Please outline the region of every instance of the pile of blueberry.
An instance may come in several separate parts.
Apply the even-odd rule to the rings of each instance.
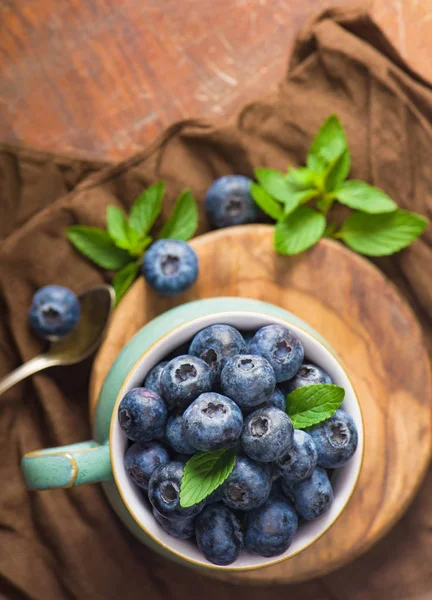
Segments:
[[[302,386],[333,381],[319,366],[305,362],[303,344],[285,327],[274,324],[263,327],[257,331],[241,333],[230,325],[218,324],[206,328],[195,335],[187,349],[182,348],[152,369],[141,386],[128,392],[119,404],[118,417],[121,427],[131,442],[124,457],[125,467],[134,483],[147,492],[155,518],[167,533],[181,539],[194,538],[206,559],[218,565],[227,565],[235,561],[243,547],[256,554],[269,557],[283,553],[290,545],[302,520],[314,520],[327,511],[334,498],[330,479],[332,470],[342,466],[354,454],[357,444],[357,429],[351,417],[339,408],[330,419],[305,430],[294,430],[292,422],[285,410],[285,395]],[[234,448],[237,454],[234,468],[224,482],[202,501],[186,508],[180,504],[180,492],[185,464],[196,452],[214,451],[223,448]]]

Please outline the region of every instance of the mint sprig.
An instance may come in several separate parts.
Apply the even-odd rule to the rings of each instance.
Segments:
[[[286,412],[291,419],[295,429],[303,429],[317,424],[331,417],[334,413],[342,404],[345,394],[344,388],[333,384],[314,384],[298,388],[289,394],[286,399]]]
[[[192,506],[200,502],[208,496],[221,485],[222,485],[234,468],[236,460],[236,452],[231,448],[207,452],[200,452],[192,456],[187,462],[184,468],[180,491],[180,505],[185,508]]]
[[[305,167],[289,168],[287,173],[268,168],[255,169],[256,182],[251,186],[251,194],[257,205],[276,222],[274,241],[276,252],[287,255],[295,255],[313,246],[324,236],[341,240],[356,252],[370,256],[382,256],[394,253],[409,245],[422,234],[428,222],[425,218],[412,212],[399,210],[395,202],[382,190],[363,181],[347,180],[351,165],[351,158],[345,131],[336,115],[331,115],[320,128],[310,147]],[[326,218],[336,201],[357,212],[350,215],[339,229],[334,223],[326,224]],[[302,206],[313,201],[314,208]]]
[[[106,218],[107,230],[81,225],[74,225],[67,228],[66,235],[76,249],[97,265],[107,270],[115,271],[113,282],[117,304],[135,280],[140,268],[143,255],[146,249],[153,241],[150,232],[156,220],[161,213],[165,186],[164,182],[160,181],[143,191],[132,206],[129,217],[118,207],[111,205],[107,207]],[[184,190],[178,198],[171,215],[162,228],[159,238],[173,238],[186,241],[194,235],[198,225],[198,211],[196,202],[190,190]]]

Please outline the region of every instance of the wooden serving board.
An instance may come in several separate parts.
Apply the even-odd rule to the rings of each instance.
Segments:
[[[345,363],[360,400],[365,422],[365,451],[363,467],[357,487],[345,511],[336,523],[321,539],[302,553],[277,565],[256,571],[216,576],[240,582],[289,582],[307,579],[330,571],[354,559],[382,537],[404,512],[422,481],[431,454],[432,432],[431,414],[432,392],[430,364],[420,328],[411,310],[388,280],[369,262],[335,242],[326,239],[300,257],[282,257],[273,251],[272,227],[262,224],[217,231],[194,239],[191,244],[199,256],[200,276],[196,285],[187,293],[174,299],[160,299],[141,279],[135,283],[115,312],[106,338],[95,362],[91,386],[91,401],[94,406],[103,381],[116,356],[136,331],[152,318],[177,304],[200,298],[223,296],[243,296],[270,302],[291,311],[308,322],[327,339]],[[416,448],[416,458],[414,462],[408,448]]]

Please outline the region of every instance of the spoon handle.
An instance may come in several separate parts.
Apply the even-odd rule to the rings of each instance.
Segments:
[[[52,366],[52,362],[44,355],[40,355],[31,359],[27,362],[19,367],[0,381],[0,396],[17,383],[38,372],[48,367]]]

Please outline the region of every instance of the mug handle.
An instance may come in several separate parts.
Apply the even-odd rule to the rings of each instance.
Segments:
[[[68,488],[87,483],[108,481],[113,478],[108,442],[102,445],[92,440],[65,446],[33,451],[24,455],[21,462],[21,466],[26,486],[31,490],[46,490],[60,488]]]

